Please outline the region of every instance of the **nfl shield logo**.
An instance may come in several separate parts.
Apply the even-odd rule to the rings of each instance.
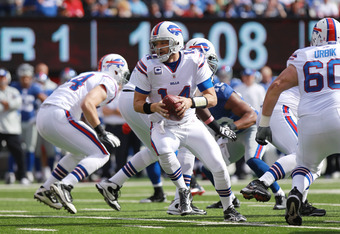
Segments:
[[[162,68],[160,67],[155,67],[154,70],[154,74],[157,75],[161,75],[162,73]]]

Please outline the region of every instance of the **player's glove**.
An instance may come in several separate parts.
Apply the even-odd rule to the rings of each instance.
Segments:
[[[236,141],[237,140],[237,136],[236,133],[227,126],[220,126],[220,129],[218,135],[223,136],[221,137],[225,137],[233,141]]]
[[[229,128],[229,126],[222,126],[219,124],[218,124],[216,120],[211,121],[208,125],[211,129],[215,131],[215,132],[218,136],[225,137],[233,141],[235,141],[237,139],[236,134],[234,131]]]
[[[266,145],[269,143],[267,142],[272,142],[272,133],[270,128],[269,126],[267,127],[258,127],[257,133],[256,135],[256,139],[255,139],[258,144],[262,145]]]
[[[120,146],[120,142],[119,138],[118,138],[111,133],[104,130],[103,126],[99,124],[99,125],[94,128],[94,129],[96,132],[101,143],[103,144],[110,154],[111,154],[114,152],[115,148]]]

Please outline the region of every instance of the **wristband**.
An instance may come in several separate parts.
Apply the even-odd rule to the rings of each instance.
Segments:
[[[211,123],[213,120],[214,122],[214,117],[212,115],[205,121],[203,122],[207,125]]]
[[[218,121],[214,120],[212,122],[208,124],[209,127],[217,133],[220,133],[220,128],[221,126],[216,122]]]
[[[143,110],[145,114],[150,114],[155,113],[151,111],[151,105],[152,103],[145,102],[143,106]]]
[[[199,96],[201,97],[195,97],[191,98],[192,102],[192,104],[191,108],[204,108],[206,107],[208,103],[207,99],[203,96]]]
[[[259,123],[259,127],[268,127],[270,123],[270,120],[271,116],[266,116],[262,115]]]
[[[104,135],[105,133],[104,127],[100,124],[98,125],[93,129],[96,131],[97,135]]]
[[[229,123],[228,125],[229,129],[234,130],[232,131],[237,130],[237,126],[233,123]]]

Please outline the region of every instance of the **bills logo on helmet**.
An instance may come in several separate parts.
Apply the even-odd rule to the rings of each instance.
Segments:
[[[115,65],[119,68],[124,66],[125,64],[125,62],[121,59],[116,59],[114,60],[105,62],[107,63],[107,67],[110,67],[111,65]]]
[[[167,29],[169,32],[177,36],[180,34],[182,34],[182,30],[178,27],[175,25],[169,25],[169,27]]]
[[[200,44],[196,44],[189,47],[191,49],[196,49],[200,51],[202,53],[208,52],[210,49],[209,45],[206,43],[198,43]],[[204,48],[204,52],[203,50]]]

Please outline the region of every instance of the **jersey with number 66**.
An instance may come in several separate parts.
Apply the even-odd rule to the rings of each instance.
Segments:
[[[322,46],[313,46],[300,49],[294,52],[287,62],[287,65],[291,64],[295,66],[298,74],[300,97],[301,97],[298,110],[298,115],[299,117],[316,113],[329,108],[335,108],[340,107],[340,61],[340,48],[339,44],[329,44]]]
[[[74,118],[79,120],[81,116],[82,112],[81,105],[83,100],[88,93],[94,88],[99,85],[104,85],[107,93],[107,98],[99,106],[105,105],[113,100],[116,96],[118,91],[118,87],[117,83],[115,79],[102,72],[86,72],[78,75],[60,86],[46,99],[42,105],[54,105],[59,107],[65,110],[69,111]]]

